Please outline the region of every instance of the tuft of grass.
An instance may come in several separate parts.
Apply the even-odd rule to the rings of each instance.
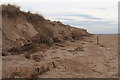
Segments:
[[[35,45],[31,43],[30,44],[26,44],[21,47],[20,46],[20,51],[25,52],[23,51],[28,51],[34,49],[35,49]]]
[[[50,37],[44,34],[38,34],[33,41],[33,43],[42,44],[51,45],[51,41],[52,42]]]
[[[29,51],[32,50],[36,50],[36,48],[34,44],[30,43],[31,44],[26,44],[22,46],[18,47],[14,47],[8,50],[8,52],[12,53],[12,55],[17,54],[21,54],[21,52]]]
[[[18,48],[14,47],[10,49],[7,51],[10,52],[20,53],[20,50]]]
[[[83,46],[77,46],[79,47],[75,48],[76,51],[84,51]]]
[[[77,31],[72,31],[71,34],[72,39],[77,40],[83,39],[83,34],[82,36],[81,32]]]
[[[26,53],[25,56],[26,59],[30,59],[31,57],[30,58],[30,53]]]
[[[40,27],[41,31],[42,29],[43,34],[50,36],[48,37],[53,37],[54,34],[54,30],[50,27],[44,24],[43,23]]]
[[[34,26],[39,26],[39,22],[41,21],[45,21],[44,17],[43,16],[36,13],[37,14],[32,14],[29,10],[26,14],[25,12],[26,19],[27,17],[28,22],[32,23]]]
[[[69,37],[67,36],[63,36],[63,40],[69,40]]]
[[[53,37],[52,39],[54,43],[58,43],[62,41],[57,37]]]
[[[4,17],[6,15],[10,18],[15,18],[19,16],[21,12],[20,11],[20,7],[19,7],[15,5],[7,4],[9,5],[2,5],[2,13]]]

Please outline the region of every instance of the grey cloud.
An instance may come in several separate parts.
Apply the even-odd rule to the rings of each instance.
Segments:
[[[67,15],[69,16],[73,16],[82,17],[88,19],[92,19],[101,20],[105,20],[101,18],[94,17],[90,15],[78,14],[74,14],[72,15]]]
[[[74,20],[76,19],[66,18],[54,18],[57,20]]]
[[[110,21],[67,21],[69,22],[65,22],[65,24],[78,25],[100,25],[109,26],[113,26],[117,24],[111,24],[114,22]]]
[[[61,20],[62,19],[64,18],[57,17],[57,16],[62,16],[67,17],[65,16],[70,17],[70,19],[73,19],[71,17],[75,16],[76,17],[82,17],[86,19],[97,20],[105,20],[103,18],[93,17],[95,16],[81,14],[69,13],[58,13],[54,14],[48,14],[45,16],[56,16],[56,17],[56,18]],[[65,17],[64,20],[65,19],[66,19]]]
[[[54,17],[54,21],[55,20],[68,20],[64,22],[65,21],[62,21],[62,23],[76,27],[83,28],[87,29],[89,32],[94,33],[117,33],[117,25],[118,25],[116,21],[116,23],[113,21],[102,21],[100,20],[104,20],[106,19],[99,18],[89,15],[78,14],[72,13],[63,13],[59,14],[56,14],[58,15]],[[93,19],[89,21],[90,20],[86,21],[76,21],[76,19],[73,19],[73,16],[82,17],[86,18],[86,20],[89,19]],[[59,17],[62,16],[61,18]]]
[[[84,28],[88,30],[89,32],[96,33],[117,33],[117,24],[118,26],[117,22],[116,25],[114,22],[114,25],[112,21],[98,21],[100,22],[92,21],[69,21],[67,22],[63,22],[64,24],[68,24],[75,27]]]

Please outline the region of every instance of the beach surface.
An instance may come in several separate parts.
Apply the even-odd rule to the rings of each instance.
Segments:
[[[38,64],[42,62],[52,62],[52,65],[50,69],[42,74],[39,74],[38,77],[41,78],[117,78],[118,74],[118,37],[117,35],[94,35],[90,37],[85,37],[84,40],[80,41],[67,41],[66,43],[56,44],[51,47],[45,51],[43,52],[39,51],[35,53],[37,56],[41,56],[41,54],[43,55],[39,62],[34,62],[36,61],[31,59],[29,60],[24,57],[25,54],[15,55],[3,56],[3,76],[8,77],[9,77],[8,72],[9,74],[11,73],[18,70],[18,69],[22,71],[24,67],[30,69],[31,69]],[[97,44],[97,36],[98,36],[99,44]],[[26,72],[26,74],[30,74],[28,73]],[[54,62],[54,66],[53,64]]]

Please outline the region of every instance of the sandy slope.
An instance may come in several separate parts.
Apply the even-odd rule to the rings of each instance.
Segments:
[[[52,46],[48,51],[47,49],[45,53],[44,51],[44,59],[40,61],[44,62],[53,61],[55,64],[56,68],[49,69],[51,70],[40,75],[39,74],[39,78],[113,78],[117,77],[118,67],[118,51],[117,47],[118,49],[117,35],[98,35],[100,40],[100,44],[96,44],[96,35],[95,35],[91,37],[86,37],[84,41],[68,42],[65,43],[67,44],[56,45]],[[10,73],[10,68],[13,67],[13,68],[18,67],[20,68],[25,67],[30,67],[34,66],[40,62],[36,63],[34,61],[25,59],[24,56],[24,54],[20,55],[13,55],[5,57],[3,57],[3,75],[5,75],[6,71],[9,71]],[[41,52],[39,50],[38,52],[34,54],[41,54]]]

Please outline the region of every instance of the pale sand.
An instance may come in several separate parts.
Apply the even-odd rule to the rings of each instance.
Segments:
[[[95,35],[91,37],[86,37],[84,41],[68,42],[62,46],[59,45],[51,47],[48,51],[47,49],[45,53],[44,51],[44,60],[42,61],[53,61],[55,64],[56,68],[52,69],[51,70],[40,75],[39,74],[39,78],[117,78],[118,74],[118,39],[117,35],[98,35],[99,37],[99,43],[101,44],[96,44],[96,35]],[[3,71],[4,69],[3,75],[8,68],[6,67],[24,67],[24,66],[28,67],[33,64],[35,64],[30,60],[26,60],[23,56],[23,54],[19,55],[13,55],[5,57],[3,57]],[[80,51],[74,50],[79,47],[84,48]],[[42,52],[38,51],[37,54],[41,53]]]

